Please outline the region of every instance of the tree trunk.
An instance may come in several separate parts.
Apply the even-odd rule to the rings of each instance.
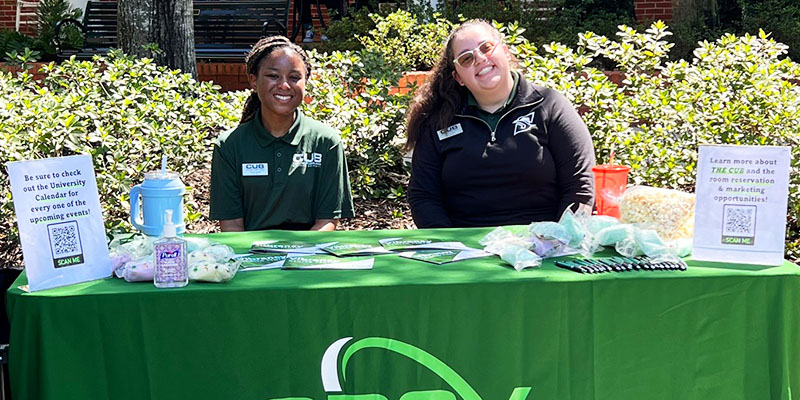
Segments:
[[[158,64],[181,70],[197,79],[197,73],[194,44],[193,13],[192,0],[118,0],[118,34],[119,46],[125,53],[142,57],[152,58]]]

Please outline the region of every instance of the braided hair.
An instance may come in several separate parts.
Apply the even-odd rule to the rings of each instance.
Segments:
[[[283,48],[288,48],[294,51],[299,55],[305,66],[306,70],[306,79],[310,78],[311,69],[311,65],[305,52],[301,47],[293,43],[286,36],[270,36],[261,39],[255,44],[245,59],[247,75],[258,75],[261,62],[269,56],[274,51]],[[260,111],[261,103],[256,91],[253,90],[245,103],[242,115],[240,120],[240,124],[251,120],[257,116]]]

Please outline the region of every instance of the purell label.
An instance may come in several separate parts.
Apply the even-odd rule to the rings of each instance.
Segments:
[[[437,131],[437,134],[440,140],[444,140],[452,137],[462,133],[463,131],[462,127],[460,123],[459,123],[442,130]]]
[[[242,163],[242,176],[268,176],[268,163]]]
[[[177,258],[179,254],[179,250],[174,251],[170,252],[166,251],[161,253],[160,256],[161,259],[175,259]]]

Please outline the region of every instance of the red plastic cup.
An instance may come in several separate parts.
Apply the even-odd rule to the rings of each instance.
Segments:
[[[626,189],[630,167],[621,165],[605,164],[597,165],[592,168],[595,180],[595,203],[598,215],[605,215],[620,218],[620,213],[618,204],[620,198]]]

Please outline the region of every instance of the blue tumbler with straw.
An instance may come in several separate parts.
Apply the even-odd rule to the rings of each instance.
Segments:
[[[132,225],[146,235],[156,237],[161,236],[163,232],[165,210],[173,210],[172,221],[176,226],[179,234],[185,232],[183,201],[183,196],[185,192],[185,186],[177,173],[166,170],[166,154],[162,160],[162,170],[145,173],[145,181],[140,185],[134,186],[130,191],[130,221]]]

